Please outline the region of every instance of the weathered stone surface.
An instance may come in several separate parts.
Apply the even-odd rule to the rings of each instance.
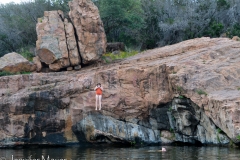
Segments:
[[[71,23],[70,24],[66,18],[64,21],[64,22],[66,34],[67,40],[68,49],[69,53],[69,57],[71,66],[76,66],[80,64],[81,62],[81,61],[78,50],[77,45],[77,43],[75,37],[75,33],[73,25]]]
[[[30,62],[21,55],[15,52],[11,52],[13,53],[9,53],[0,58],[0,71],[7,71],[12,73],[23,72],[31,72],[36,71],[36,65]]]
[[[198,141],[204,144],[210,144],[208,143],[217,144],[228,144],[230,141],[228,137],[213,123],[209,117],[208,118],[202,109],[201,109],[189,99],[181,98],[177,98],[172,102],[171,107],[172,107],[168,113],[171,118],[168,119],[173,122],[171,122],[171,127],[175,132],[177,142],[178,141],[192,143],[197,143],[194,141]]]
[[[69,67],[68,66],[67,71],[72,71],[73,69],[73,67]]]
[[[75,28],[76,28],[76,32],[78,39],[78,43],[82,60],[83,63],[86,64],[99,60],[101,56],[106,50],[106,36],[104,31],[103,24],[99,15],[99,13],[98,9],[91,0],[74,0],[69,2],[70,11],[69,14]]]
[[[74,69],[75,70],[80,70],[81,69],[81,65],[77,65],[79,66],[75,66]]]
[[[44,17],[39,19],[36,28],[38,39],[36,43],[37,55],[40,59],[43,62],[52,66],[50,69],[56,71],[69,66],[70,65],[68,51],[65,29],[64,18],[63,12],[61,11],[45,11],[44,13]]]
[[[33,143],[42,144],[50,143],[55,144],[64,144],[77,142],[81,144],[86,142],[93,143],[129,143],[133,142],[148,143],[170,143],[176,141],[209,144],[228,144],[230,140],[239,145],[240,125],[239,121],[240,85],[240,55],[240,42],[222,38],[215,39],[205,38],[200,38],[182,42],[174,45],[147,51],[113,64],[105,64],[100,67],[82,69],[78,72],[36,73],[29,75],[6,76],[0,78],[0,122],[1,146]],[[101,111],[95,111],[95,93],[93,89],[99,81],[104,89]]]
[[[234,36],[232,39],[232,40],[239,41],[240,41],[240,38],[238,36]]]
[[[62,11],[44,11],[44,18],[39,18],[36,28],[38,37],[36,44],[37,55],[40,59],[40,61],[46,63],[52,71],[58,71],[63,68],[66,68],[70,66],[79,66],[83,63],[84,64],[92,63],[99,60],[101,56],[106,50],[106,37],[101,19],[99,14],[98,9],[90,0],[74,0],[69,2],[70,10],[69,14],[71,19],[73,23],[68,22],[68,21],[64,16]]]
[[[113,118],[109,116],[105,116],[99,113],[93,113],[90,115],[85,115],[83,120],[79,121],[76,125],[73,126],[73,131],[77,136],[79,141],[82,142],[90,142],[97,143],[95,142],[118,143],[125,143],[134,142],[138,140],[139,140],[146,143],[160,143],[159,130],[155,130],[142,126],[132,123],[120,121]],[[84,135],[85,136],[80,136],[80,135]]]
[[[36,66],[36,71],[39,71],[37,72],[41,71],[42,67],[42,64],[39,57],[37,56],[33,58],[33,62]]]

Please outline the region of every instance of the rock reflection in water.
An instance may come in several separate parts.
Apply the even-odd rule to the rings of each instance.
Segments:
[[[55,148],[38,148],[32,149],[34,148],[16,149],[6,149],[0,150],[0,155],[8,160],[12,160],[13,155],[14,160],[25,159],[29,158],[30,155],[32,159],[37,159],[42,160],[43,158],[47,159],[48,158],[56,160],[56,159],[79,160],[84,159],[88,160],[117,159],[152,159],[175,160],[207,160],[205,159],[212,160],[220,160],[218,159],[227,160],[225,159],[232,160],[238,160],[240,156],[240,152],[238,148],[216,147],[207,147],[177,146],[166,146],[167,152],[158,152],[161,150],[161,146],[155,147],[145,147],[137,148],[133,147],[129,148],[109,147],[100,146],[98,147],[93,147],[89,148],[77,147]]]

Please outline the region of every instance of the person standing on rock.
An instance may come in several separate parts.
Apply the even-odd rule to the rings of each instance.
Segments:
[[[102,96],[103,86],[102,88],[100,83],[98,83],[96,87],[94,89],[96,92],[96,109],[94,110],[97,110],[97,106],[99,103],[99,110],[101,110],[101,104]]]

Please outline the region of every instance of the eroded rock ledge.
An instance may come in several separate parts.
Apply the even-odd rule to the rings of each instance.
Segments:
[[[40,72],[42,68],[44,66],[50,67],[48,68],[53,71],[58,71],[62,69],[71,68],[78,70],[81,68],[81,64],[87,64],[92,63],[98,61],[103,53],[105,53],[107,44],[106,37],[102,22],[99,13],[98,9],[91,0],[74,0],[69,2],[70,11],[69,14],[70,19],[65,18],[62,11],[44,11],[44,18],[39,18],[36,28],[38,39],[36,43],[37,56],[34,60],[36,64],[44,63],[41,65],[37,65]]]
[[[122,143],[126,144],[137,143],[164,143],[181,142],[209,144],[229,144],[234,143],[239,145],[240,125],[239,113],[240,101],[240,55],[240,43],[226,38],[211,39],[206,37],[182,42],[177,44],[143,52],[137,55],[113,64],[106,64],[100,67],[85,69],[75,72],[41,73],[1,77],[0,82],[0,127],[1,147],[31,144],[49,144],[94,143]],[[93,89],[98,81],[104,86],[103,107],[102,111],[95,111],[95,93]]]

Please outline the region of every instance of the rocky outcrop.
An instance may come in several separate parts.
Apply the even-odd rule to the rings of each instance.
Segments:
[[[64,68],[71,67],[81,68],[81,64],[87,64],[92,63],[99,60],[101,56],[106,50],[106,37],[101,19],[97,8],[91,1],[85,0],[74,0],[71,2],[69,2],[70,10],[69,14],[71,19],[70,21],[64,17],[63,11],[44,11],[44,18],[39,18],[36,28],[38,37],[38,39],[36,43],[37,55],[40,59],[40,61],[49,67],[53,71],[58,71]]]
[[[17,53],[13,52],[11,53],[9,53],[0,58],[0,71],[5,71],[13,73],[22,72],[31,72],[36,70],[36,66],[21,55]]]
[[[78,72],[37,73],[26,75],[0,77],[0,121],[1,147],[25,144],[46,144],[97,143],[115,143],[128,144],[185,142],[195,144],[229,144],[234,143],[239,145],[240,128],[239,124],[240,82],[240,59],[239,55],[240,49],[240,42],[222,38],[215,39],[201,38],[182,42],[177,44],[143,52],[122,61],[93,68],[85,68]],[[101,111],[95,111],[95,93],[93,89],[99,81],[104,87],[103,98],[103,106]]]
[[[61,68],[65,68],[71,65],[75,66],[80,64],[80,58],[78,52],[74,35],[74,32],[73,27],[71,23],[70,24],[66,18],[64,21],[64,16],[62,11],[45,11],[44,13],[44,17],[39,19],[38,20],[37,29],[36,27],[38,37],[37,44],[36,42],[37,55],[40,59],[40,61],[48,65],[51,70],[56,71],[60,70]]]
[[[232,39],[232,40],[239,41],[240,41],[240,38],[238,36],[234,36]]]
[[[101,21],[98,9],[91,0],[74,0],[69,2],[69,6],[70,10],[69,15],[76,29],[77,38],[77,42],[79,46],[80,50],[81,57],[84,65],[85,64],[86,64],[99,60],[102,54],[106,52],[106,37],[102,21]]]

